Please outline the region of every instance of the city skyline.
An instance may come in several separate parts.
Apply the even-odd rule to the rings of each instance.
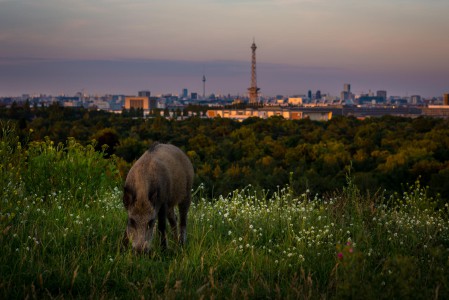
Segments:
[[[203,74],[207,77],[207,94],[216,93],[245,95],[250,84],[251,44],[254,37],[258,47],[257,76],[262,95],[291,94],[306,94],[309,89],[339,96],[344,83],[351,83],[354,93],[385,90],[391,95],[406,96],[416,94],[426,97],[439,96],[449,90],[449,26],[445,20],[449,9],[449,2],[441,0],[425,1],[409,0],[389,1],[261,0],[229,1],[221,0],[164,1],[120,0],[69,1],[43,0],[38,2],[29,0],[0,0],[0,95],[13,96],[25,93],[73,94],[84,89],[92,93],[109,93],[132,94],[139,90],[148,89],[155,93],[177,92],[184,88],[201,93]]]

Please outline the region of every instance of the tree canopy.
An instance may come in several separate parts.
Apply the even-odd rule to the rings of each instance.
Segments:
[[[83,109],[65,108],[55,105],[46,108],[26,105],[14,105],[10,108],[0,108],[0,119],[15,122],[21,139],[42,140],[48,137],[55,142],[64,142],[71,136],[81,143],[87,144],[95,138],[98,150],[104,150],[107,156],[115,155],[122,159],[121,167],[123,178],[133,162],[155,141],[175,144],[184,150],[193,162],[196,173],[196,184],[204,183],[210,192],[216,194],[226,194],[237,188],[251,185],[262,190],[276,191],[278,187],[290,183],[295,192],[301,193],[307,190],[311,192],[326,193],[342,188],[349,172],[360,189],[372,193],[381,191],[402,192],[404,185],[419,179],[433,194],[440,194],[444,202],[449,200],[449,120],[420,117],[415,119],[386,116],[361,120],[351,117],[336,117],[326,123],[307,120],[286,120],[281,117],[273,117],[268,119],[250,118],[240,123],[229,119],[202,119],[196,116],[179,121],[166,119],[160,116],[145,119],[135,116],[141,113],[132,112],[120,115]]]

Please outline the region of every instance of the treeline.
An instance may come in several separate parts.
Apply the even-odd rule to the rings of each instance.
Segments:
[[[449,201],[449,120],[420,117],[415,119],[388,116],[363,120],[350,117],[336,117],[328,122],[315,122],[308,120],[292,121],[277,117],[266,119],[250,118],[241,123],[227,119],[203,119],[192,117],[181,121],[169,120],[160,117],[145,119],[82,109],[65,108],[55,105],[47,108],[25,105],[0,109],[0,119],[15,122],[22,140],[42,140],[46,137],[57,143],[65,143],[70,136],[83,144],[88,144],[95,140],[97,150],[104,150],[106,155],[115,155],[121,158],[120,167],[123,177],[132,163],[155,141],[171,143],[181,147],[191,159],[196,169],[196,184],[204,183],[210,194],[226,194],[233,190],[250,184],[260,190],[275,191],[289,182],[296,193],[327,193],[343,188],[348,172],[362,191],[379,192],[401,192],[406,184],[419,179],[422,184],[427,185],[432,194],[440,194],[445,202]]]

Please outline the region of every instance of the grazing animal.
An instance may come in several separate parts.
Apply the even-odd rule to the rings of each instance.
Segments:
[[[162,249],[167,249],[166,232],[166,217],[169,221],[175,238],[183,245],[186,239],[187,216],[191,201],[191,190],[193,182],[194,172],[193,167],[188,157],[178,147],[168,144],[154,143],[135,163],[130,169],[125,182],[123,200],[124,206],[128,213],[128,220],[124,238],[124,243],[132,242],[132,248],[138,252],[148,252],[153,236],[153,229],[157,217]],[[180,236],[177,232],[177,220],[174,208],[178,205]]]

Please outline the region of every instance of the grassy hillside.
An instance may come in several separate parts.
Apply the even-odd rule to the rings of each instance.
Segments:
[[[171,242],[167,252],[162,252],[155,242],[153,251],[148,255],[135,255],[129,250],[122,251],[120,245],[126,222],[126,214],[121,201],[121,182],[114,158],[105,159],[103,154],[94,150],[94,145],[82,146],[70,139],[64,144],[55,145],[50,141],[21,145],[10,127],[4,126],[0,144],[0,194],[0,298],[59,298],[148,298],[152,299],[219,298],[290,298],[431,299],[449,299],[449,223],[447,207],[438,207],[418,181],[410,186],[407,192],[386,198],[382,195],[362,195],[348,174],[346,186],[339,192],[327,197],[306,193],[296,196],[288,185],[272,193],[264,193],[249,186],[208,200],[203,185],[195,187],[192,206],[189,216],[188,243],[183,249]]]

